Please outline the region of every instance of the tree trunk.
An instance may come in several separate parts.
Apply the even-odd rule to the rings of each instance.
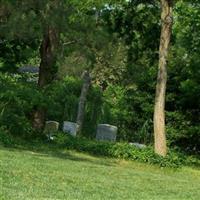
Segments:
[[[165,125],[165,98],[166,94],[167,72],[167,60],[171,35],[172,29],[173,18],[172,13],[172,0],[161,0],[161,6],[162,10],[161,15],[161,20],[162,24],[160,41],[159,56],[159,66],[157,79],[156,92],[155,102],[154,113],[154,145],[155,153],[156,153],[162,156],[166,156],[167,152],[166,140]]]
[[[56,65],[55,67],[56,61],[56,50],[58,43],[58,37],[57,32],[53,29],[48,27],[46,32],[43,37],[43,40],[40,47],[40,53],[41,61],[39,71],[39,77],[38,86],[41,88],[51,83],[55,76],[56,72]]]
[[[32,126],[35,130],[39,131],[39,132],[43,130],[45,122],[45,113],[46,113],[44,109],[37,107],[33,110],[32,115]]]
[[[80,97],[79,100],[78,111],[77,115],[77,119],[76,121],[78,125],[78,129],[77,132],[79,133],[81,132],[84,118],[84,114],[85,108],[86,99],[90,85],[91,81],[90,75],[88,71],[85,71],[82,76],[83,78],[83,84]]]
[[[38,84],[39,88],[43,88],[47,85],[52,82],[55,76],[56,72],[56,65],[55,67],[56,61],[56,53],[58,42],[58,36],[57,31],[49,27],[48,26],[43,36],[43,39],[40,48],[40,54],[41,60],[39,70],[39,77]],[[41,130],[44,128],[45,122],[45,118],[46,113],[45,109],[37,107],[33,113],[33,117],[32,122],[33,128],[37,130]]]

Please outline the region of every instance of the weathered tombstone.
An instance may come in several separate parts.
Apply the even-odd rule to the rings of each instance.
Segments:
[[[28,66],[23,66],[19,67],[17,71],[20,73],[25,73],[38,74],[39,72],[39,67],[37,66],[26,65]]]
[[[22,74],[24,74],[28,75],[27,80],[26,78],[27,82],[33,82],[37,83],[38,82],[39,74],[39,68],[40,67],[36,66],[26,65],[28,66],[23,66],[19,67],[17,71]]]
[[[44,131],[48,138],[48,139],[53,140],[53,135],[58,131],[59,127],[59,122],[55,121],[46,121],[45,126],[45,127]]]
[[[128,143],[131,145],[137,147],[135,148],[143,149],[147,147],[145,144],[135,143]]]
[[[78,124],[73,122],[65,121],[64,120],[63,127],[63,132],[66,132],[73,136],[76,136],[78,128]]]
[[[116,140],[117,132],[118,128],[115,126],[114,126],[107,124],[99,124],[97,128],[96,140],[103,141],[110,141],[115,142]]]

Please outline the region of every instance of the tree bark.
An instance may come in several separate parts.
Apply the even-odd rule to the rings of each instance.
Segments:
[[[76,123],[77,121],[78,128],[77,132],[80,133],[82,131],[82,127],[84,118],[85,106],[87,96],[91,81],[90,75],[88,71],[85,71],[82,76],[83,78],[83,84],[80,97],[79,99],[79,103],[78,108],[77,118]]]
[[[58,36],[56,30],[53,29],[48,27],[43,37],[43,40],[40,47],[40,53],[41,61],[39,69],[39,77],[38,86],[41,88],[51,83],[55,76],[56,72],[56,65],[55,67],[56,61],[56,50],[58,43]]]
[[[39,131],[39,132],[43,130],[45,123],[45,117],[46,119],[45,113],[46,113],[44,109],[42,108],[37,107],[33,110],[32,115],[32,126],[34,129],[35,130]]]
[[[165,98],[166,94],[167,74],[167,60],[169,48],[170,40],[171,36],[173,19],[172,10],[172,4],[173,4],[172,0],[161,0],[161,9],[162,7],[161,16],[161,23],[162,21],[161,28],[160,46],[159,51],[159,64],[157,80],[156,91],[155,103],[154,112],[154,147],[155,153],[160,155],[162,156],[166,156],[167,152],[166,138],[165,121]]]
[[[40,48],[40,54],[41,60],[39,70],[39,74],[38,87],[42,89],[43,88],[47,85],[52,82],[55,76],[56,72],[56,65],[55,67],[56,62],[56,58],[58,42],[58,35],[56,30],[48,26],[45,31],[42,42]],[[32,124],[34,129],[38,130],[42,130],[44,128],[45,122],[45,118],[46,113],[45,109],[37,107],[33,113]]]

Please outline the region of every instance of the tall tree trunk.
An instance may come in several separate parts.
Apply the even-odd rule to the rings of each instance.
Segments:
[[[173,4],[172,0],[161,0],[161,6],[162,10],[161,15],[161,20],[162,24],[160,41],[159,56],[159,66],[157,79],[156,92],[155,102],[154,113],[154,145],[155,153],[156,153],[162,156],[166,156],[167,152],[166,140],[165,125],[165,98],[166,94],[167,72],[167,60],[171,35],[172,29],[173,18],[172,13],[172,4]]]
[[[43,40],[40,47],[40,53],[41,61],[39,71],[39,78],[38,85],[41,89],[42,88],[50,83],[51,83],[55,76],[56,72],[56,65],[55,67],[56,61],[56,53],[58,45],[58,35],[56,31],[57,30],[51,29],[53,28],[48,27],[43,37]]]
[[[85,71],[82,76],[83,78],[83,84],[80,97],[79,100],[78,111],[77,115],[77,119],[76,121],[78,125],[78,130],[77,130],[79,134],[81,132],[84,118],[84,114],[85,108],[86,99],[90,85],[91,81],[90,75],[88,71]]]
[[[58,42],[58,35],[55,29],[52,29],[52,28],[48,26],[43,36],[43,39],[40,48],[40,54],[41,60],[39,70],[39,77],[38,84],[39,88],[43,88],[50,83],[51,83],[55,76],[56,72],[56,68],[55,63],[56,65],[56,58]],[[33,112],[32,118],[32,122],[33,128],[37,130],[41,130],[44,128],[46,111],[42,108],[37,107]]]

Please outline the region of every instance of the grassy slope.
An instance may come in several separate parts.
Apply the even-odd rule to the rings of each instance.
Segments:
[[[33,199],[37,200],[50,199],[60,199],[73,200],[77,199],[84,200],[123,200],[181,200],[200,200],[200,170],[188,168],[184,168],[177,171],[166,169],[160,169],[154,166],[119,160],[100,158],[95,157],[70,151],[64,152],[56,152],[44,151],[38,152],[34,151],[0,148],[0,173],[1,177],[0,200],[26,200]]]

